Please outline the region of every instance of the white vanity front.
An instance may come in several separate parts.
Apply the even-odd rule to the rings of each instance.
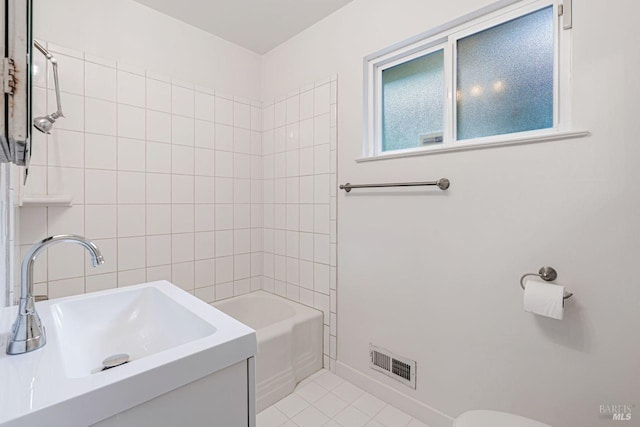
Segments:
[[[162,426],[178,425],[187,421],[189,426],[255,426],[255,356],[257,347],[255,331],[166,281],[162,281],[38,303],[37,308],[47,333],[47,343],[43,348],[21,355],[5,355],[5,347],[16,312],[16,307],[2,309],[0,317],[2,344],[0,359],[0,426],[64,425],[69,427],[94,425],[119,427],[147,425]],[[129,362],[103,371],[103,360],[118,354],[127,354]]]

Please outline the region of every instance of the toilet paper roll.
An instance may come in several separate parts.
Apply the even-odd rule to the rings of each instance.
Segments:
[[[563,304],[564,286],[536,280],[526,280],[524,286],[525,286],[524,295],[524,310],[531,313],[560,320],[562,320],[564,309]]]

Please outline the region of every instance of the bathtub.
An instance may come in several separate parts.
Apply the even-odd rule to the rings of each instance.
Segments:
[[[323,367],[323,316],[322,312],[263,291],[259,291],[216,302],[213,306],[257,331],[258,354],[256,358],[256,408],[259,412],[275,403],[293,391],[297,383]]]

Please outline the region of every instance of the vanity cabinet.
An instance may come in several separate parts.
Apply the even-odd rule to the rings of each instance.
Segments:
[[[255,390],[254,357],[221,370],[106,419],[93,425],[95,427],[139,427],[143,426],[164,427],[255,427]]]

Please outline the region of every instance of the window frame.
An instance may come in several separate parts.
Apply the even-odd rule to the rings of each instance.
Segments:
[[[572,130],[570,121],[571,115],[571,69],[571,29],[565,29],[564,16],[560,16],[559,9],[567,0],[503,0],[368,56],[364,58],[363,157],[356,161],[362,161],[429,154],[515,144],[538,142],[586,136],[589,132]],[[553,6],[554,25],[553,126],[549,128],[461,140],[457,140],[457,109],[456,105],[457,81],[457,41],[464,38],[549,6]],[[436,51],[444,49],[445,108],[442,143],[405,149],[382,151],[382,71]]]
[[[414,53],[399,56],[401,57],[396,56],[378,63],[375,70],[376,74],[375,105],[375,115],[374,120],[375,132],[377,140],[375,142],[377,148],[377,152],[383,153],[382,147],[383,143],[383,127],[382,116],[383,112],[382,99],[383,90],[382,85],[382,75],[383,71],[429,54],[442,50],[443,54],[444,67],[443,78],[444,96],[447,97],[447,64],[451,62],[448,56],[448,52],[446,40],[437,40]],[[443,104],[443,124],[446,128],[446,118],[448,107],[446,100]],[[443,140],[445,137],[445,131],[443,128]],[[401,151],[399,150],[389,150],[392,151]]]

